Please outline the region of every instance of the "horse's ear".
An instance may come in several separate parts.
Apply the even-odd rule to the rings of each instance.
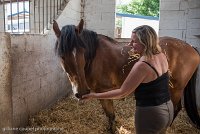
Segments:
[[[77,34],[80,34],[81,33],[83,29],[84,21],[85,20],[81,19],[78,25],[77,27],[76,25],[76,27],[77,32],[76,30]]]
[[[61,34],[61,32],[57,23],[54,19],[53,22],[53,29],[55,33],[55,35],[59,38]]]

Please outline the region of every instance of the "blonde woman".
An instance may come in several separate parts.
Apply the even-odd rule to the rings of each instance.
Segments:
[[[136,100],[135,125],[136,131],[137,134],[154,134],[165,133],[166,129],[170,124],[173,118],[173,105],[171,101],[169,92],[168,87],[169,78],[168,73],[168,64],[166,56],[161,52],[161,48],[158,44],[158,40],[157,35],[155,31],[152,27],[145,25],[136,28],[132,31],[131,42],[129,45],[133,46],[133,51],[140,54],[142,56],[139,60],[132,68],[129,74],[119,89],[112,90],[107,92],[99,93],[92,93],[84,95],[82,99],[85,100],[96,98],[97,99],[118,99],[123,98],[134,92]]]

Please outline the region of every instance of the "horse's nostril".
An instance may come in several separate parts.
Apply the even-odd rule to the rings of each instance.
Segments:
[[[75,96],[76,97],[80,99],[81,97],[82,96],[78,93],[76,93]]]

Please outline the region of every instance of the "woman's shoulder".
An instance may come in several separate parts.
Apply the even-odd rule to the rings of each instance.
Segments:
[[[149,68],[145,65],[147,64],[145,60],[138,60],[140,61],[136,62],[134,66],[137,68],[139,69],[137,70],[140,70],[144,72]]]
[[[138,77],[136,78],[142,77],[146,77],[147,74],[149,74],[149,72],[148,68],[145,64],[144,62],[139,60],[140,61],[136,62],[131,71],[131,74],[135,74],[134,75]]]
[[[162,52],[160,52],[158,56],[165,58],[168,58],[165,56],[167,55]]]

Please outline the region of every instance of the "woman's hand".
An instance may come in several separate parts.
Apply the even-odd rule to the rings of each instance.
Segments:
[[[82,98],[82,100],[90,100],[95,98],[95,94],[97,93],[92,92],[91,93],[83,95]]]

